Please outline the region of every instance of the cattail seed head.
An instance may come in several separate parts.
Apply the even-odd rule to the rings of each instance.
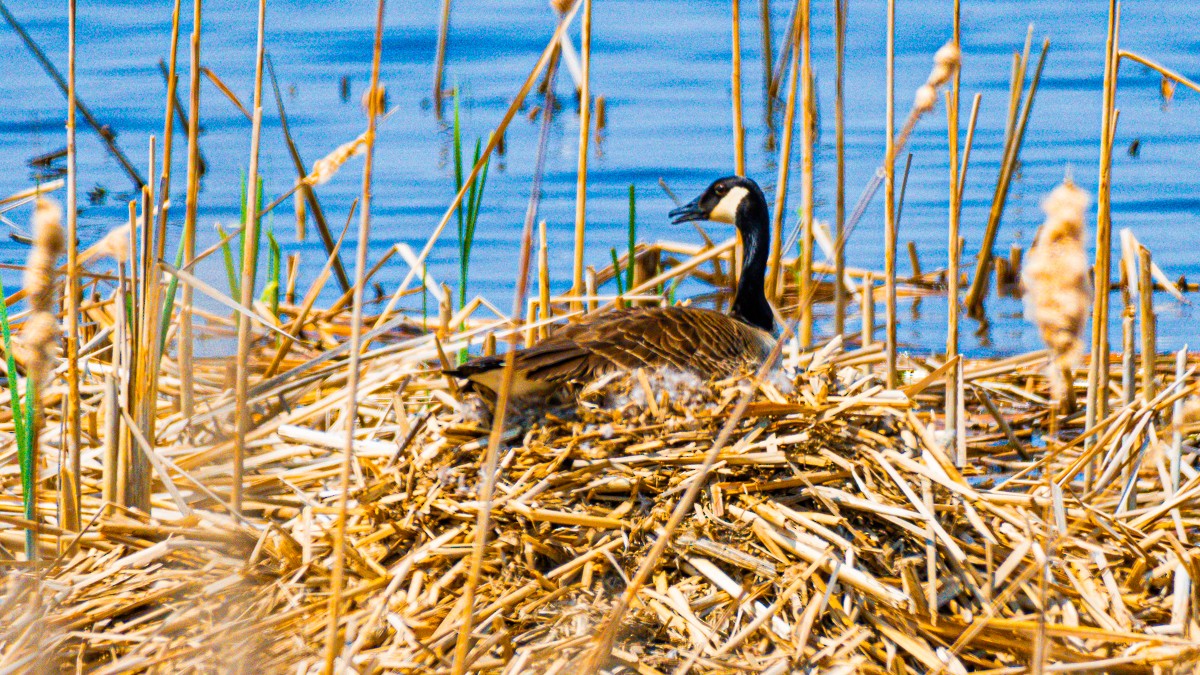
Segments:
[[[33,245],[30,252],[24,274],[24,283],[26,292],[30,299],[31,308],[35,311],[54,311],[54,295],[53,282],[57,261],[63,252],[64,244],[64,236],[61,223],[62,210],[55,202],[45,199],[38,199],[32,221]]]
[[[914,98],[913,108],[921,114],[924,114],[932,110],[937,100],[937,92],[935,88],[927,83],[918,88]]]
[[[57,344],[58,332],[56,309],[57,291],[55,283],[57,272],[57,262],[64,249],[64,235],[61,224],[62,210],[55,202],[45,199],[38,199],[32,221],[33,242],[24,273],[24,288],[29,300],[31,312],[22,327],[20,338],[20,353],[37,385],[41,385],[46,381]]]
[[[326,156],[314,162],[311,172],[302,181],[311,186],[321,185],[331,179],[345,162],[364,151],[366,147],[366,133],[357,138],[338,147]]]
[[[361,103],[364,110],[368,115],[372,114],[372,108],[375,115],[380,115],[386,112],[388,102],[386,89],[383,84],[380,84],[373,89],[369,88],[363,92]]]
[[[1061,400],[1066,393],[1067,383],[1064,375],[1079,362],[1083,350],[1082,339],[1091,304],[1092,291],[1084,239],[1085,231],[1084,218],[1090,197],[1068,178],[1047,196],[1042,205],[1047,218],[1038,230],[1022,273],[1027,317],[1037,325],[1042,338],[1051,352],[1050,376],[1053,396]]]
[[[124,225],[110,231],[107,235],[96,244],[94,248],[95,255],[102,257],[109,257],[119,263],[127,261],[129,257],[130,241],[130,230],[129,225]]]
[[[934,56],[934,66],[927,81],[929,85],[935,88],[945,84],[954,74],[958,69],[961,63],[961,50],[952,42],[948,42],[937,51]]]
[[[565,14],[571,7],[573,3],[573,0],[550,0],[550,6],[559,14]]]

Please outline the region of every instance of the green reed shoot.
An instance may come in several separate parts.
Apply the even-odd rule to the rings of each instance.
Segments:
[[[625,292],[625,288],[620,271],[621,269],[618,255],[615,248],[610,248],[610,252],[614,273],[614,277],[617,287],[617,294],[622,296]]]
[[[0,333],[2,337],[6,360],[7,381],[10,394],[22,487],[25,518],[29,520],[34,518],[35,498],[33,480],[33,394],[33,383],[31,378],[27,378],[26,385],[25,404],[22,406],[17,377],[17,371],[12,349],[11,330],[6,303],[2,301],[6,295],[2,281],[0,279]],[[35,544],[33,530],[26,530],[26,548],[27,558],[32,556]]]
[[[270,220],[267,228],[268,248],[268,275],[267,284],[260,297],[261,301],[271,309],[273,316],[277,317],[279,313],[281,278],[281,248],[274,235],[273,224]]]
[[[240,298],[240,285],[239,281],[243,264],[244,241],[247,217],[246,200],[247,181],[243,175],[240,182],[239,221],[242,229],[238,239],[237,253],[233,251],[229,241],[225,241],[222,245],[222,251],[230,292],[230,297],[236,299]],[[254,246],[255,256],[250,262],[252,270],[257,270],[257,253],[260,247],[261,237],[261,227],[255,227],[254,233],[255,237]],[[263,182],[261,176],[257,180],[256,198],[258,203],[257,211],[261,213],[264,202]],[[219,224],[215,227],[222,240],[226,239],[228,235]]]
[[[628,252],[625,287],[632,290],[634,284],[634,268],[636,257],[635,253],[636,243],[636,203],[635,186],[631,183],[629,186],[629,191],[628,202],[629,206],[628,219]],[[614,269],[615,274],[619,272],[615,267]]]
[[[490,165],[490,158],[484,165],[479,175],[469,186],[466,199],[456,208],[459,255],[459,281],[458,288],[460,309],[466,305],[470,256],[477,225],[480,207]],[[464,169],[459,99],[457,87],[454,94],[453,145],[456,192],[461,191],[464,183]],[[479,162],[482,146],[481,140],[476,138],[472,166]],[[464,362],[469,357],[465,347],[458,355],[459,363]],[[465,324],[460,326],[460,330],[465,330]]]
[[[459,308],[463,307],[466,303],[470,256],[476,229],[480,207],[490,165],[490,160],[485,163],[480,174],[469,187],[466,200],[456,208],[460,271],[459,286]],[[456,193],[462,190],[465,175],[462,148],[462,141],[459,94],[456,87],[454,97],[453,142]],[[476,140],[471,167],[478,163],[481,153],[482,146],[480,138]]]
[[[168,331],[170,327],[172,314],[178,285],[178,278],[172,275],[168,284],[163,308],[161,314],[159,344],[160,348],[159,352],[160,356],[166,352]],[[174,266],[178,269],[183,266],[184,243],[181,239],[176,253]]]

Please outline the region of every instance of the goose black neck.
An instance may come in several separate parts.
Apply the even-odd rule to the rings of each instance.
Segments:
[[[765,273],[769,252],[769,215],[765,198],[759,190],[753,189],[742,201],[735,214],[735,225],[741,235],[744,248],[744,262],[738,282],[731,313],[740,320],[773,334],[775,327],[773,311],[764,293]]]

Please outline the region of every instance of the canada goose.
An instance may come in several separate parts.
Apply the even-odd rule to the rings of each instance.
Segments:
[[[759,366],[768,356],[776,343],[774,313],[764,294],[764,275],[768,257],[769,215],[766,201],[757,183],[747,178],[732,176],[716,180],[695,200],[670,212],[673,224],[706,219],[736,225],[746,252],[730,314],[693,307],[649,307],[612,310],[589,316],[577,323],[566,325],[543,341],[516,353],[512,394],[517,397],[546,395],[564,383],[589,381],[614,371],[639,368],[670,369],[694,373],[703,377],[726,376],[743,368]],[[504,360],[503,355],[477,358],[447,372],[494,393],[500,386]]]

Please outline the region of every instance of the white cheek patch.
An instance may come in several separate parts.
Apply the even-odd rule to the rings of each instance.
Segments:
[[[709,215],[708,219],[712,221],[734,224],[735,216],[738,207],[749,191],[744,187],[736,186],[731,189],[721,200]]]

